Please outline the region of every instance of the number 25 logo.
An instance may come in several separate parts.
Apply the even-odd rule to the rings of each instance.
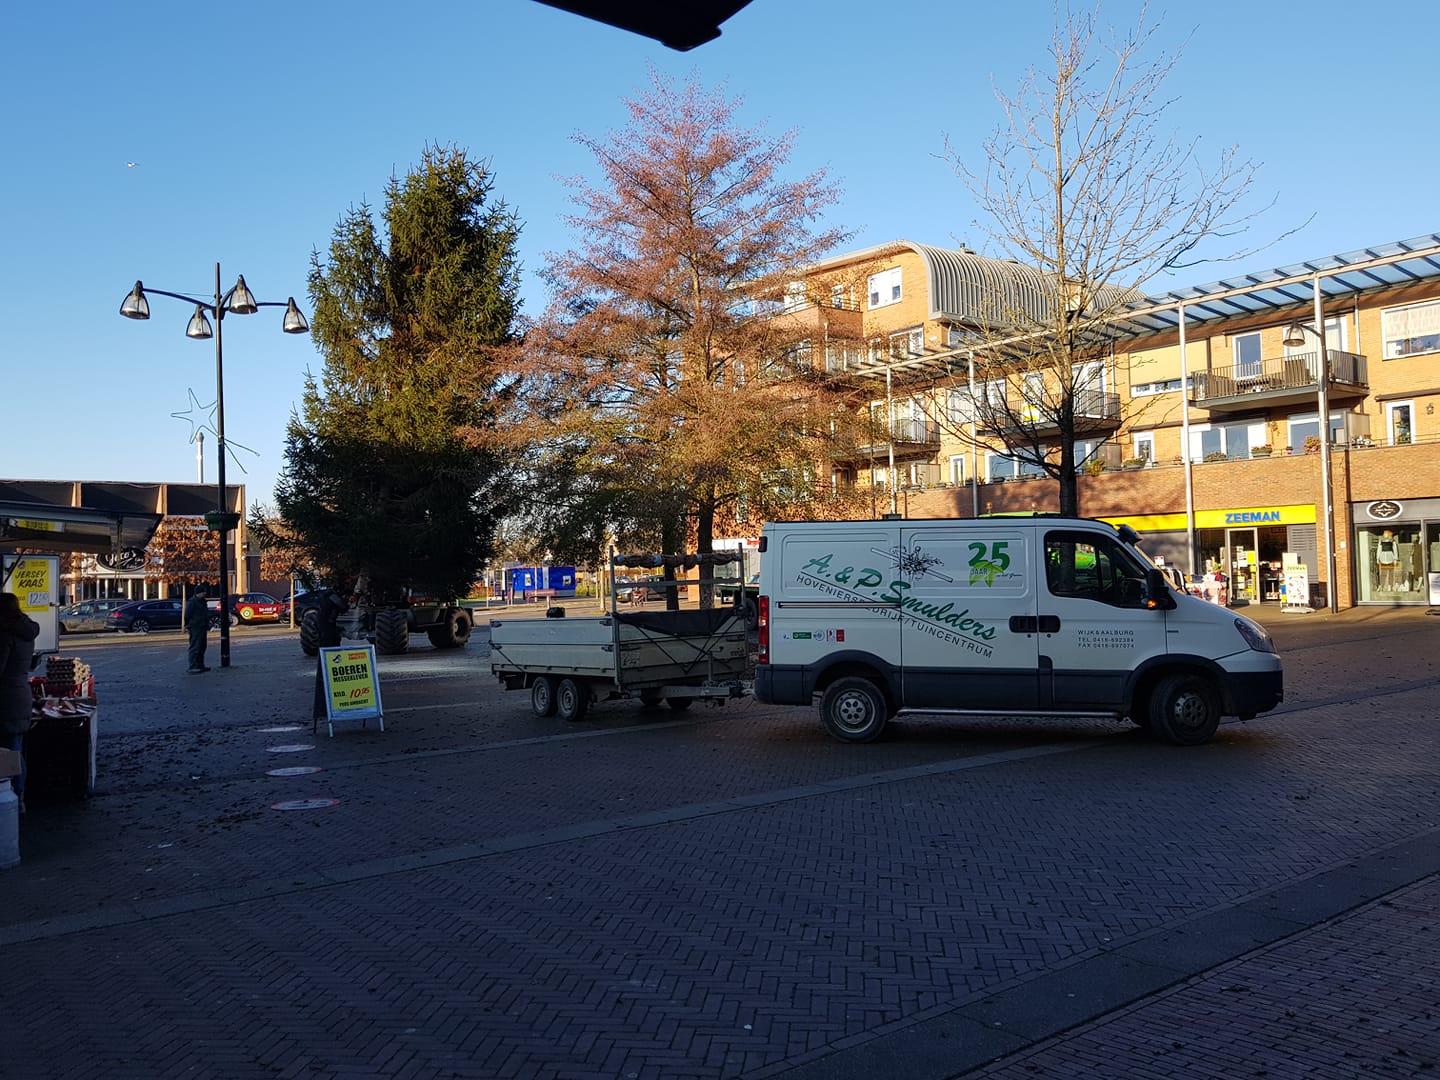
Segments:
[[[988,545],[977,542],[968,545],[972,555],[968,563],[970,569],[969,584],[975,584],[982,579],[987,586],[992,586],[996,576],[1005,572],[1010,565],[1010,558],[1006,550],[1008,542],[1002,541]]]

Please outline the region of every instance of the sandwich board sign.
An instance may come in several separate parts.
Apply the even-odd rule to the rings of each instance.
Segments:
[[[329,734],[333,738],[335,722],[378,718],[380,731],[384,731],[383,713],[374,645],[359,646],[321,647],[318,654],[319,667],[317,689],[324,700],[324,712]],[[318,722],[320,713],[317,707],[314,718]]]

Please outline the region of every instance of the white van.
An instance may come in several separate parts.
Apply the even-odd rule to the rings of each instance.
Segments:
[[[946,520],[904,520],[772,523],[761,537],[760,646],[754,694],[762,702],[808,706],[817,694],[823,724],[836,739],[861,743],[878,738],[890,717],[901,710],[1022,715],[1057,714],[1128,718],[1173,744],[1194,745],[1210,741],[1223,714],[1249,719],[1283,700],[1282,666],[1268,632],[1247,618],[1175,590],[1140,551],[1134,530],[1088,519],[1037,516]]]

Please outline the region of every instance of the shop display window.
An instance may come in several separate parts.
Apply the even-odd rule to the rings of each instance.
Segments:
[[[1355,547],[1358,583],[1358,600],[1363,601],[1415,602],[1425,600],[1427,589],[1425,574],[1425,553],[1420,527],[1413,523],[1390,522],[1385,524],[1365,526],[1357,529]]]

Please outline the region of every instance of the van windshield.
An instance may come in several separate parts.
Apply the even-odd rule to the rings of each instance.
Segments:
[[[1143,553],[1116,538],[1085,531],[1056,530],[1045,533],[1045,559],[1047,583],[1051,595],[1087,599],[1118,607],[1144,607],[1146,575],[1151,565]]]

